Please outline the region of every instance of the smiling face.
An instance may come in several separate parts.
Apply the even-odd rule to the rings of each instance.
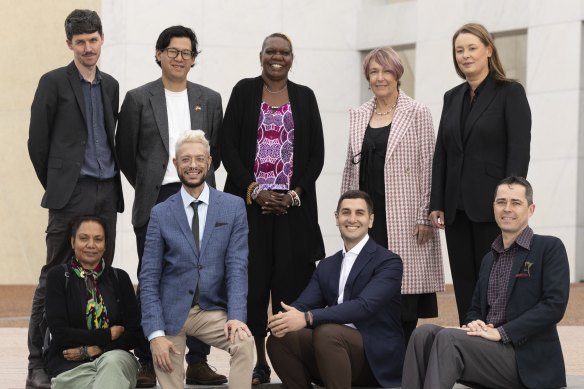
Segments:
[[[372,60],[369,65],[368,72],[370,86],[372,91],[377,98],[384,98],[389,96],[393,93],[397,92],[398,88],[398,83],[395,77],[390,70],[383,68],[379,63],[374,60]]]
[[[75,256],[83,268],[88,269],[94,269],[98,264],[102,258],[106,248],[105,231],[100,223],[93,221],[84,221],[79,226],[74,237],[71,238],[71,244],[75,254]]]
[[[338,227],[346,249],[348,251],[358,243],[368,234],[368,230],[372,227],[374,218],[373,214],[369,213],[366,201],[360,198],[354,199],[344,199],[340,204],[339,209],[335,214],[336,220],[336,224]]]
[[[262,76],[266,79],[277,81],[287,79],[288,73],[292,65],[293,59],[292,49],[289,42],[283,38],[279,37],[271,37],[266,39],[261,53],[260,54],[260,61],[262,68]]]
[[[528,220],[532,215],[535,208],[535,204],[529,204],[526,195],[526,190],[524,186],[517,184],[508,185],[504,184],[498,187],[494,203],[494,213],[496,222],[504,235],[513,236],[518,236],[528,224]]]
[[[162,51],[156,51],[156,58],[160,63],[163,80],[167,80],[173,83],[179,83],[186,82],[187,76],[192,66],[195,62],[194,56],[185,60],[180,52],[176,58],[170,58],[166,50]],[[192,51],[192,43],[190,39],[186,37],[172,37],[167,48],[174,48],[181,52],[184,50]]]
[[[99,59],[103,42],[103,35],[101,35],[97,32],[82,34],[77,34],[73,35],[71,40],[67,40],[67,44],[70,50],[72,50],[74,55],[74,61],[78,68],[80,67],[84,67],[91,70],[97,63]]]
[[[185,142],[176,149],[176,157],[172,160],[175,166],[180,180],[188,192],[195,197],[202,191],[204,182],[211,164],[211,158],[206,148],[203,144],[196,142]]]
[[[454,47],[456,61],[460,70],[465,76],[467,80],[470,78],[481,79],[486,77],[489,72],[489,66],[488,64],[489,58],[492,54],[492,49],[490,46],[486,46],[477,36],[469,33],[460,33],[455,40]]]

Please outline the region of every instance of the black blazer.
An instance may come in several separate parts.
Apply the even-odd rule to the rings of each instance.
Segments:
[[[53,340],[49,352],[47,365],[49,372],[53,377],[65,371],[70,370],[85,362],[77,361],[67,361],[63,356],[62,351],[68,348],[96,345],[101,346],[106,352],[114,349],[129,350],[133,349],[142,337],[142,331],[140,325],[140,316],[133,286],[127,273],[121,269],[117,269],[117,278],[111,267],[107,266],[98,283],[107,308],[110,326],[117,325],[124,325],[124,333],[117,339],[112,342],[110,329],[88,330],[85,313],[87,301],[85,283],[72,272],[70,264],[66,274],[62,266],[56,266],[47,273],[46,292],[46,318]],[[70,278],[66,288],[66,277]]]
[[[488,75],[483,88],[468,116],[464,130],[464,137],[461,136],[461,115],[463,99],[467,86],[466,82],[445,93],[442,113],[438,132],[433,164],[430,211],[440,210],[445,212],[445,222],[448,226],[454,221],[461,190],[463,208],[471,221],[477,222],[494,222],[492,204],[496,186],[501,179],[511,175],[527,176],[530,154],[531,112],[524,89],[519,83],[512,81],[498,82]]]
[[[324,245],[319,227],[315,183],[321,172],[324,162],[324,139],[321,119],[315,95],[310,88],[288,81],[288,90],[294,122],[293,171],[291,187],[302,186],[301,207],[291,207],[287,212],[296,240],[306,248],[307,260],[314,261],[324,258]],[[258,77],[240,80],[234,87],[227,106],[220,134],[220,146],[222,159],[227,175],[224,191],[236,195],[245,199],[248,186],[255,181],[254,170],[254,163],[256,156],[257,130],[262,98],[263,78]],[[258,205],[253,203],[250,208]]]
[[[566,250],[560,239],[550,236],[533,235],[529,250],[519,247],[513,262],[507,293],[508,299],[506,310],[506,323],[502,325],[514,348],[516,355],[518,373],[523,384],[529,388],[556,388],[566,386],[564,361],[556,325],[562,318],[567,307],[570,283],[569,265]],[[488,280],[493,264],[493,254],[491,250],[483,259],[471,307],[465,319],[465,323],[479,319],[485,321],[488,309],[487,298]],[[525,272],[526,262],[530,262],[529,272]],[[524,278],[516,276],[523,273],[529,276]]]
[[[76,185],[84,158],[88,132],[86,121],[85,103],[78,70],[72,61],[68,66],[56,69],[47,73],[41,77],[32,103],[28,145],[29,154],[37,176],[45,191],[41,204],[44,208],[61,209],[66,206]],[[118,114],[119,94],[119,83],[108,74],[100,71],[102,77],[101,88],[103,101],[105,128],[110,148],[117,167],[118,161],[114,145],[115,128]],[[116,177],[119,192],[117,211],[123,213],[124,205],[119,173]]]

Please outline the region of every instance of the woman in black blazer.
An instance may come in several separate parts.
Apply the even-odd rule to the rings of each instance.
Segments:
[[[497,183],[502,179],[510,175],[526,176],[530,157],[531,114],[524,88],[517,82],[507,79],[501,64],[492,38],[483,25],[472,23],[461,27],[453,36],[453,59],[457,74],[467,81],[445,93],[433,164],[430,215],[434,225],[445,230],[450,264],[454,286],[459,318],[463,319],[469,307],[483,256],[488,252],[493,241],[500,232],[494,220],[492,202]]]
[[[75,254],[68,264],[54,267],[48,272],[46,287],[46,319],[52,338],[50,346],[46,352],[47,367],[52,378],[52,388],[66,389],[71,388],[135,388],[139,364],[129,350],[133,349],[143,335],[140,325],[140,316],[132,283],[127,273],[120,269],[115,269],[105,263],[103,256],[106,246],[106,234],[103,220],[93,216],[84,216],[75,221],[72,228],[71,243]]]
[[[315,268],[314,262],[324,257],[324,246],[318,220],[315,184],[324,164],[324,145],[322,125],[315,95],[310,88],[288,81],[288,73],[293,61],[292,44],[286,35],[275,33],[264,40],[260,54],[262,76],[240,80],[234,88],[227,106],[220,134],[220,146],[222,159],[228,174],[224,191],[241,197],[246,201],[249,230],[249,248],[247,324],[255,339],[258,359],[253,374],[253,384],[269,382],[271,372],[266,360],[265,345],[268,303],[271,295],[273,313],[283,310],[279,302],[292,303],[307,284]]]

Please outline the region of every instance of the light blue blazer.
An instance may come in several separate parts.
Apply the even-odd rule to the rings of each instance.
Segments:
[[[246,303],[248,287],[247,273],[248,263],[248,229],[245,206],[241,198],[210,188],[209,203],[204,231],[201,243],[201,252],[198,257],[195,250],[195,244],[179,192],[153,208],[151,212],[141,270],[139,277],[143,332],[147,336],[158,330],[163,330],[169,336],[177,335],[185,323],[198,284],[200,293],[199,306],[205,310],[226,310],[228,320],[235,319],[246,322]]]

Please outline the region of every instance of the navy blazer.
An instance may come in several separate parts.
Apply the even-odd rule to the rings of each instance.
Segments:
[[[494,222],[492,203],[496,187],[499,181],[511,175],[527,176],[530,153],[531,112],[524,89],[519,83],[512,81],[495,81],[490,75],[485,81],[484,86],[467,118],[464,128],[461,132],[461,115],[463,99],[468,86],[466,82],[446,92],[436,142],[432,171],[432,186],[430,204],[430,211],[438,210],[445,211],[445,225],[450,225],[454,220],[460,197],[468,218],[474,222]]]
[[[86,121],[85,103],[79,73],[72,61],[68,66],[56,69],[45,74],[40,79],[31,107],[31,115],[28,144],[29,155],[37,176],[45,191],[41,204],[46,209],[61,209],[67,205],[76,186],[84,159],[88,132]],[[105,128],[109,146],[117,167],[119,164],[114,145],[114,135],[118,112],[119,86],[117,81],[109,75],[100,71],[102,77],[101,88],[103,103]],[[118,189],[117,212],[123,212],[124,207],[120,175],[115,178]]]
[[[516,353],[517,367],[522,383],[529,388],[556,388],[566,386],[564,361],[556,325],[562,318],[565,312],[568,300],[570,283],[569,264],[565,248],[560,239],[550,236],[534,235],[528,250],[520,246],[513,261],[507,294],[508,298],[506,310],[506,323],[502,325],[512,344]],[[479,277],[473,297],[473,301],[465,319],[465,323],[475,320],[486,320],[488,310],[487,297],[488,281],[494,259],[492,251],[483,258]],[[531,263],[527,272],[527,262]]]
[[[322,260],[315,271],[311,280],[300,296],[292,305],[299,310],[312,312],[315,326],[327,323],[335,323],[340,324],[353,323],[362,336],[365,354],[373,373],[379,384],[385,387],[400,387],[405,347],[400,317],[401,311],[401,288],[403,265],[399,256],[377,244],[370,238],[358,256],[349,274],[344,291],[344,302],[337,305],[339,281],[343,257],[341,251]]]
[[[140,292],[143,330],[146,336],[157,330],[164,330],[167,335],[176,336],[186,321],[197,285],[200,293],[199,305],[204,310],[226,310],[228,320],[235,319],[245,322],[246,318],[248,247],[247,240],[248,230],[245,207],[242,199],[209,187],[210,195],[204,231],[199,255],[197,255],[194,239],[187,218],[180,192],[175,194],[153,208],[148,228],[140,276]]]

